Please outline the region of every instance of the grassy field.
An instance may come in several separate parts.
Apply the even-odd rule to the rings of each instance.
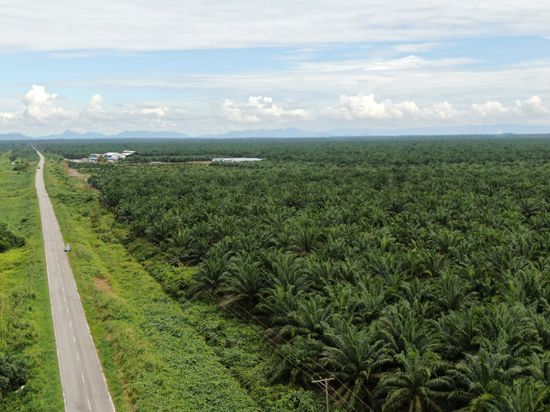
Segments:
[[[115,404],[118,411],[245,411],[259,410],[258,406],[220,361],[214,351],[186,320],[180,305],[167,296],[158,284],[126,250],[117,240],[116,229],[111,216],[102,212],[95,193],[79,177],[69,177],[59,162],[49,162],[46,169],[47,186],[66,241],[72,244],[71,262],[83,303]]]
[[[63,411],[63,405],[55,347],[45,268],[40,220],[34,186],[34,167],[29,167],[24,170],[15,171],[8,157],[8,152],[4,151],[0,153],[0,222],[6,223],[17,235],[25,238],[25,246],[0,253],[0,353],[11,353],[27,362],[27,384],[23,389],[0,400],[0,411]]]

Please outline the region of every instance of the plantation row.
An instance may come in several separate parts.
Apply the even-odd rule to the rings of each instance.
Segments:
[[[283,160],[280,146],[272,142],[236,142],[231,154],[244,155],[254,154],[271,160],[247,166],[148,166],[132,164],[93,166],[91,183],[100,190],[105,205],[113,209],[118,219],[129,224],[132,239],[147,239],[173,265],[200,265],[192,280],[179,279],[175,293],[191,298],[218,302],[229,315],[260,324],[280,359],[266,372],[273,382],[289,382],[313,389],[312,379],[332,377],[330,398],[346,410],[452,410],[469,407],[473,410],[538,411],[550,408],[550,185],[550,140],[537,140],[467,141],[404,141],[400,142],[334,141],[284,142],[284,147],[294,160]],[[182,158],[197,148],[173,143],[172,152]]]

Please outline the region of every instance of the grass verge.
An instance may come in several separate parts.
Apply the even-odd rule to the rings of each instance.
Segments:
[[[0,411],[63,411],[63,404],[51,315],[39,211],[34,185],[34,175],[35,169],[31,167],[15,170],[8,156],[8,151],[0,152],[0,222],[6,223],[17,235],[25,238],[25,245],[0,254],[0,352],[10,353],[25,360],[27,364],[27,383],[23,389],[12,393],[0,400]]]
[[[50,161],[45,170],[47,187],[66,241],[73,245],[70,260],[91,330],[117,411],[252,411],[260,408],[221,362],[215,352],[186,320],[181,306],[166,295],[159,285],[127,251],[119,242],[112,216],[101,209],[96,192],[88,188],[83,180],[68,176],[60,162]]]

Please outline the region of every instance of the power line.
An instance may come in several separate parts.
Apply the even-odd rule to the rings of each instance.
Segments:
[[[333,378],[350,393],[363,405],[369,410],[372,409],[346,385],[342,381],[336,377]],[[233,302],[232,304],[236,305],[245,312],[262,326],[267,329],[270,327],[264,323],[256,316],[251,313],[237,302]],[[316,361],[312,359],[312,362],[326,373],[332,376],[334,375]],[[341,399],[348,403],[353,410],[356,410],[351,403],[351,402],[343,397],[339,399]],[[290,342],[283,338],[284,337],[278,336],[281,340],[290,345]],[[236,313],[229,306],[225,306],[233,313]],[[312,369],[306,366],[312,374],[314,374]],[[244,320],[244,318],[237,313],[237,317],[238,317]],[[281,353],[274,348],[275,352]],[[263,336],[262,339],[266,339]]]
[[[307,377],[312,380],[315,375],[314,371],[306,365],[302,365],[310,372],[306,372],[299,364],[288,357],[285,354],[274,347],[271,349],[294,366]],[[248,321],[244,317],[234,310],[228,307],[225,308],[234,316],[244,321]],[[261,339],[264,340],[266,337],[252,329],[254,334]],[[342,398],[342,399],[347,402],[350,407],[353,411],[357,411],[350,402]],[[331,395],[331,399],[338,403],[339,403],[339,400],[334,398]],[[242,308],[238,303],[237,305]]]
[[[336,376],[335,379],[336,381],[347,390],[361,403],[370,410],[370,407],[361,399],[346,385],[339,379]],[[235,303],[233,303],[243,310],[250,316],[263,326],[264,328],[269,329],[269,326],[262,322],[259,318],[252,314],[245,308],[240,305],[236,302]],[[333,373],[329,371],[316,361],[312,359],[312,362],[326,373],[333,376]],[[281,336],[278,337],[286,343],[289,344],[291,343],[285,339]]]

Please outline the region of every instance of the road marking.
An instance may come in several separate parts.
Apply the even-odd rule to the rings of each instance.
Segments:
[[[85,384],[85,379],[83,374],[81,372],[81,379],[83,384]]]
[[[92,410],[91,405],[89,398],[87,398],[88,409],[91,410]]]
[[[62,291],[65,295],[65,289],[62,285]]]
[[[77,360],[80,361],[79,353],[77,350],[76,354]]]
[[[74,335],[72,336],[73,338],[74,343],[76,343],[76,340]]]
[[[69,325],[72,329],[72,323],[69,319]]]

